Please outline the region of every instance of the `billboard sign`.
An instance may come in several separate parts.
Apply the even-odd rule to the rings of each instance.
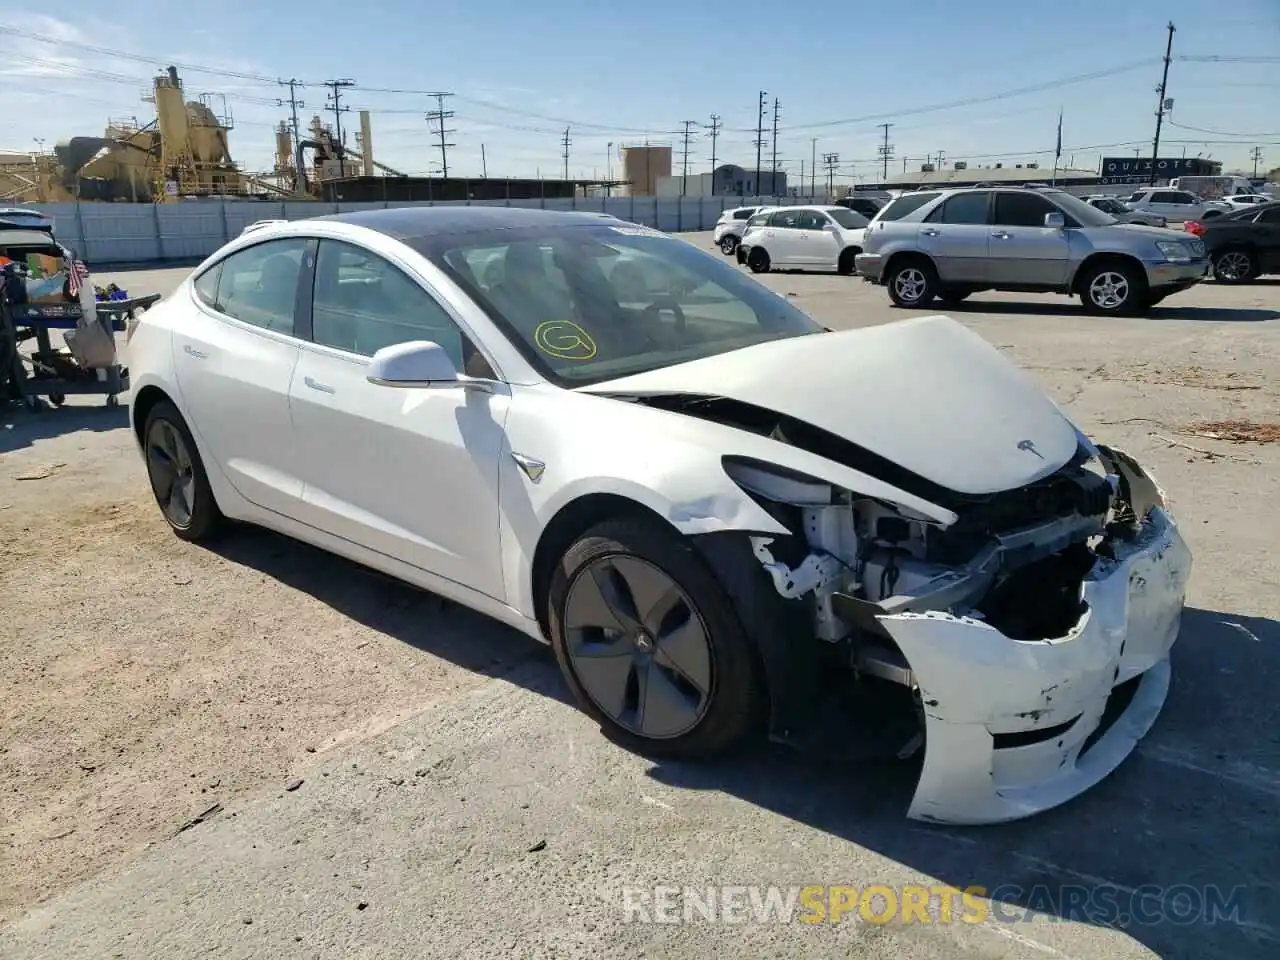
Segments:
[[[1103,157],[1100,174],[1103,183],[1147,183],[1151,181],[1153,164],[1151,158],[1119,157]],[[1200,158],[1161,158],[1155,161],[1155,172],[1157,180],[1168,180],[1175,177],[1198,175],[1214,175],[1220,170],[1220,164]]]

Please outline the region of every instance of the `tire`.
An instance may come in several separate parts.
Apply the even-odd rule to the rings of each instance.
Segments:
[[[1258,265],[1252,251],[1243,247],[1228,247],[1214,254],[1211,263],[1215,281],[1226,284],[1234,284],[1247,282],[1255,277]]]
[[[748,255],[746,263],[748,267],[753,273],[760,274],[769,272],[771,264],[770,258],[765,250],[759,247],[753,247]]]
[[[154,496],[164,518],[176,535],[185,541],[198,542],[211,539],[225,527],[225,519],[218,507],[197,447],[189,429],[177,408],[169,400],[161,400],[149,411],[143,430],[144,457]],[[177,477],[167,476],[162,472],[167,468],[176,470]]]
[[[1203,220],[1214,218],[1222,215],[1222,211],[1216,210],[1210,210],[1205,212],[1201,218]]]
[[[547,600],[551,642],[564,677],[582,707],[612,739],[635,752],[684,759],[710,758],[727,752],[744,741],[765,714],[767,698],[756,653],[725,590],[699,554],[679,534],[647,519],[617,518],[593,526],[568,549],[553,574]],[[609,595],[625,610],[627,596],[675,598],[660,624],[651,616],[615,615],[595,579],[604,576]],[[599,618],[631,626],[629,634],[608,638],[590,622]],[[641,700],[641,690],[662,694],[660,700]],[[659,606],[643,599],[629,606]]]
[[[1129,316],[1140,315],[1146,308],[1148,293],[1146,279],[1139,269],[1127,263],[1105,262],[1089,268],[1079,281],[1078,290],[1083,306],[1090,312],[1098,315]]]
[[[947,306],[956,306],[962,303],[971,295],[973,291],[962,289],[945,289],[939,294],[939,298],[942,303]]]
[[[935,297],[939,289],[939,282],[935,268],[928,260],[917,258],[900,261],[893,265],[886,281],[890,297],[897,306],[910,308],[927,306]]]
[[[739,239],[735,236],[730,234],[723,237],[719,243],[720,250],[726,256],[733,256],[739,243]]]
[[[840,275],[850,275],[854,273],[856,256],[861,252],[858,248],[853,247],[844,249],[838,258],[837,271]]]

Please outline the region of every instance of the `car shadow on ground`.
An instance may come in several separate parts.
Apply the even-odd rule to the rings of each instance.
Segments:
[[[1280,319],[1280,310],[1264,308],[1231,308],[1200,306],[1180,306],[1166,301],[1151,308],[1146,319],[1159,320],[1163,319],[1208,322],[1262,322]],[[1096,317],[1079,304],[1030,302],[986,301],[979,299],[969,299],[959,304],[946,306],[946,311],[955,313],[1016,314],[1027,315]]]
[[[549,647],[493,619],[335,555],[265,529],[246,525],[237,525],[206,547],[222,558],[260,572],[323,603],[342,615],[409,645],[471,671],[488,676],[499,676],[530,662],[545,660],[549,670],[557,669]],[[571,703],[571,693],[560,685],[550,685],[559,700]]]
[[[106,432],[119,429],[128,424],[128,408],[123,402],[117,407],[108,407],[102,402],[92,405],[80,404],[57,407],[45,403],[39,411],[30,411],[23,403],[11,402],[5,406],[0,406],[0,455],[30,446],[39,441],[65,435],[79,431]]]
[[[1163,957],[1235,960],[1276,956],[1280,945],[1280,891],[1273,872],[1280,850],[1280,826],[1274,814],[1280,791],[1280,704],[1273,690],[1280,671],[1280,623],[1189,607],[1184,616],[1169,699],[1151,734],[1121,767],[1096,788],[1064,806],[1020,822],[979,828],[934,827],[905,819],[918,768],[908,761],[845,762],[770,745],[749,748],[739,756],[713,763],[655,762],[648,775],[681,790],[719,790],[892,859],[923,875],[960,889],[979,886],[995,901],[990,917],[1020,937],[1038,938],[1026,916],[1065,918],[1118,929]],[[317,599],[354,620],[481,675],[502,676],[525,664],[541,663],[546,669],[515,671],[535,693],[572,703],[548,647],[490,619],[310,546],[265,530],[241,526],[212,546],[221,557],[257,570]],[[855,879],[827,876],[792,878],[795,884],[842,884]],[[857,736],[855,729],[831,729],[833,745]]]
[[[721,790],[881,854],[956,888],[979,887],[1002,905],[992,907],[991,918],[1023,936],[1038,937],[1025,912],[1118,928],[1162,957],[1215,958],[1275,957],[1280,949],[1280,891],[1274,879],[1280,832],[1274,812],[1280,791],[1280,710],[1272,690],[1280,671],[1280,623],[1191,608],[1185,612],[1169,699],[1151,734],[1114,774],[1085,795],[1059,808],[1020,822],[977,828],[931,826],[903,819],[915,786],[914,769],[903,763],[844,765],[774,749],[713,767],[665,763],[650,772],[662,782],[690,789]],[[803,877],[796,884],[854,882],[840,877]],[[857,736],[854,730],[832,730],[833,739]]]

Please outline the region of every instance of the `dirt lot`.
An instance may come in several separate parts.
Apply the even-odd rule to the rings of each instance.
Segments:
[[[0,645],[0,857],[0,919],[13,921],[43,901],[52,918],[74,907],[84,936],[103,936],[120,918],[100,918],[67,891],[97,874],[99,886],[164,858],[192,820],[218,820],[364,748],[451,721],[412,718],[477,695],[495,675],[507,676],[521,698],[559,698],[542,648],[496,625],[274,535],[245,530],[211,551],[172,538],[152,502],[123,412],[75,398],[65,408],[36,415],[13,411],[0,418],[0,537],[6,557],[0,600],[7,622]],[[1125,934],[1059,925],[1053,934],[1000,931],[971,955],[1169,956],[1192,946],[1199,957],[1272,955],[1280,945],[1280,901],[1272,885],[1280,835],[1273,812],[1280,795],[1280,627],[1280,444],[1280,283],[1233,288],[1208,284],[1169,299],[1148,318],[1101,321],[1064,298],[983,294],[953,313],[1031,370],[1087,429],[1125,448],[1154,469],[1186,531],[1196,562],[1170,702],[1139,756],[1087,798],[1035,821],[953,841],[970,873],[1005,875],[984,850],[1064,882],[1245,885],[1251,898],[1245,920],[1190,932],[1165,925]],[[701,862],[718,882],[765,883],[778,862],[768,844],[826,850],[841,864],[858,864],[861,879],[829,876],[799,882],[866,882],[892,865],[935,877],[945,868],[928,841],[872,841],[858,825],[819,820],[811,805],[848,785],[828,783],[803,802],[771,795],[749,770],[714,783],[675,783],[674,804],[709,789],[751,801],[725,815],[724,831],[748,830],[761,838],[754,854],[731,845],[716,858],[676,822],[664,827],[669,868]],[[852,278],[788,274],[763,278],[832,328],[877,324],[900,318],[883,291]],[[517,756],[572,756],[596,734],[564,713],[563,742],[521,747],[516,722],[495,716],[483,729]],[[858,955],[948,955],[951,933],[926,943],[904,927],[860,943]],[[597,903],[580,949],[603,957],[600,936],[641,948],[656,941],[620,932]],[[0,942],[34,957],[58,940],[31,916]],[[142,894],[131,915],[156,951],[174,934],[174,913],[148,913]],[[639,823],[584,841],[592,855],[628,861]],[[134,292],[169,291],[186,271],[141,271],[110,277]],[[717,940],[665,938],[658,952],[703,955]],[[562,895],[561,866],[534,881],[552,902]],[[898,809],[872,818],[887,831],[911,834]],[[519,926],[489,917],[480,948]],[[498,823],[510,810],[481,803],[473,823]],[[920,416],[944,402],[921,384]],[[555,806],[572,806],[568,787],[549,785]],[[531,692],[521,679],[531,669],[546,689]],[[652,859],[632,875],[662,874]],[[395,936],[399,921],[366,936]],[[292,935],[270,949],[288,956]]]

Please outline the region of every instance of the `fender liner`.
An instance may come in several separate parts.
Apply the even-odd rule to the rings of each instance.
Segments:
[[[792,742],[802,737],[804,728],[811,724],[820,675],[819,642],[814,636],[812,609],[804,598],[788,600],[779,595],[770,577],[753,553],[748,531],[719,531],[690,537],[691,542],[710,566],[733,603],[747,637],[758,652],[770,702],[769,739],[780,742]],[[799,538],[765,534],[773,539],[770,549],[779,557],[803,556],[806,551]]]

